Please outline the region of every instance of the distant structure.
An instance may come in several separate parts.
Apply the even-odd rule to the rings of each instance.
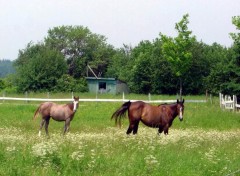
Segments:
[[[113,78],[106,78],[90,77],[86,77],[87,82],[89,90],[89,92],[96,93],[102,93],[119,94],[124,92],[125,94],[129,93],[129,89],[126,83],[123,81]]]
[[[87,66],[87,75],[86,79],[88,86],[89,92],[94,93],[102,93],[119,94],[125,92],[123,93],[127,93],[125,94],[129,93],[129,89],[126,83],[123,81],[113,78],[103,78],[101,77],[101,73],[98,74],[99,76],[96,75],[92,68],[88,65]],[[88,70],[90,70],[90,71],[94,77],[89,77],[88,74]]]

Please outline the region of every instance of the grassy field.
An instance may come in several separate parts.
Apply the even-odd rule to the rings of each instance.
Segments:
[[[38,138],[38,130],[40,119],[33,121],[32,118],[38,104],[33,102],[0,102],[0,175],[70,175],[132,175],[166,175],[197,176],[201,175],[206,176],[211,175],[240,175],[240,114],[219,109],[218,99],[214,98],[213,103],[185,103],[184,121],[180,122],[176,117],[172,127],[169,130],[169,136],[157,135],[157,129],[148,128],[141,124],[138,131],[138,135],[132,135],[128,136],[125,134],[128,124],[128,119],[123,120],[123,127],[120,129],[115,127],[114,122],[110,118],[112,114],[122,103],[90,102],[81,102],[78,110],[71,124],[70,132],[66,136],[62,136],[63,127],[63,123],[58,122],[51,120],[49,127],[50,139],[43,135]],[[127,95],[129,99],[147,99],[148,97],[144,95]],[[151,99],[174,99],[174,96],[152,96]],[[95,95],[82,94],[79,98],[94,98]],[[185,99],[204,99],[204,97],[187,96]],[[114,96],[109,96],[99,95],[99,98],[117,98]],[[64,95],[58,94],[54,94],[52,98],[64,97]],[[43,97],[43,95],[31,95],[37,97]],[[71,94],[65,96],[69,98]]]

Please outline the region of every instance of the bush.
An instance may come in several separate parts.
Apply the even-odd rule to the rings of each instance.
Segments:
[[[57,80],[57,84],[55,90],[55,91],[62,92],[72,92],[70,91],[79,92],[87,92],[88,90],[87,83],[85,79],[86,78],[75,79],[69,75],[65,74],[61,77],[61,78]]]

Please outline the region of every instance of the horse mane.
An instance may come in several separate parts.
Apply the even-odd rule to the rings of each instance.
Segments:
[[[178,103],[175,102],[173,103],[163,103],[158,105],[158,107],[162,106],[163,105],[168,105],[166,106],[171,105],[176,105]]]

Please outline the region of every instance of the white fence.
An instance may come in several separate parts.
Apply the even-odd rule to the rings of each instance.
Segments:
[[[63,99],[59,99],[41,98],[23,98],[5,97],[0,97],[0,101],[4,102],[5,101],[20,101],[31,102],[29,101],[45,102],[49,101],[56,102],[69,102],[73,100],[73,98]],[[79,99],[80,102],[124,102],[129,101],[129,99],[125,99],[124,95],[122,99],[97,99],[99,98],[93,99]],[[149,103],[173,103],[177,101],[175,100],[151,100],[149,97],[149,100],[140,100]],[[187,100],[184,102],[199,103],[205,103],[208,101],[204,100]],[[140,101],[138,100],[133,100],[131,99],[132,102],[136,101]]]
[[[225,109],[229,109],[234,111],[240,108],[240,104],[237,104],[237,96],[235,95],[232,96],[228,95],[224,95],[220,93],[219,94],[220,107]]]

